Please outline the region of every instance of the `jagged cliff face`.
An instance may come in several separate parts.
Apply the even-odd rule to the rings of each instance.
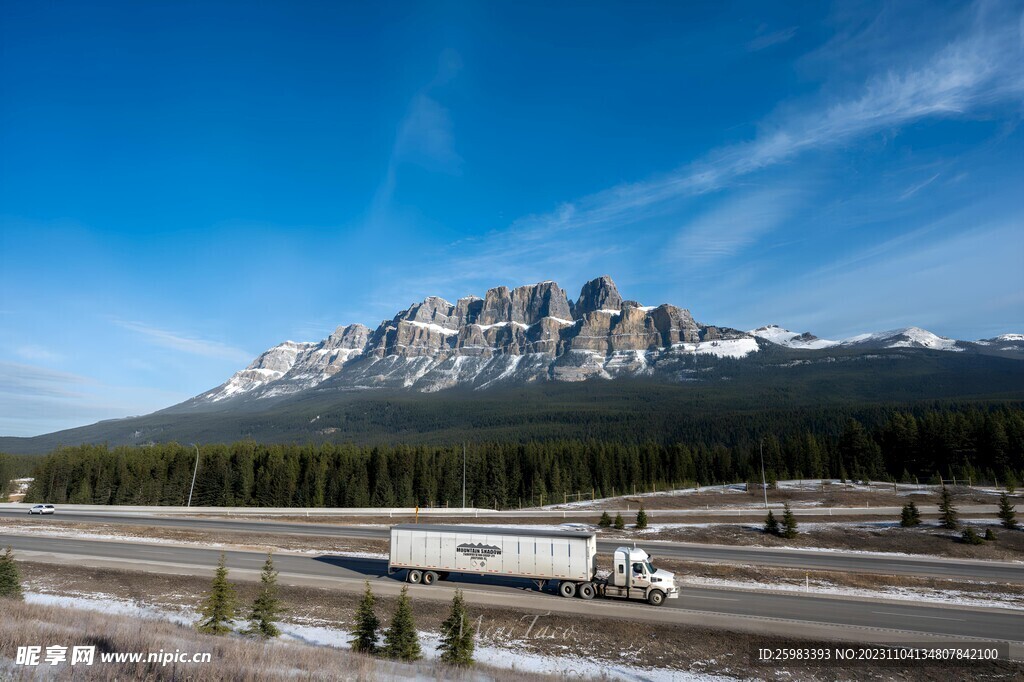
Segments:
[[[575,302],[554,281],[510,289],[503,286],[488,290],[483,298],[469,296],[454,303],[433,296],[404,310],[372,331],[358,324],[341,327],[321,343],[285,343],[267,351],[223,385],[196,398],[203,403],[245,394],[257,397],[294,393],[321,385],[343,388],[404,387],[422,391],[434,391],[459,385],[482,388],[499,384],[547,380],[576,381],[588,378],[685,371],[685,359],[701,353],[738,357],[757,351],[757,341],[748,333],[696,323],[688,310],[665,304],[655,307],[624,300],[610,277],[604,276],[586,283]]]

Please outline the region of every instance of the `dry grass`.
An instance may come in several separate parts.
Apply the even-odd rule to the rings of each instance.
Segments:
[[[914,528],[900,528],[894,520],[890,526],[880,526],[861,521],[841,526],[830,526],[823,522],[799,522],[797,537],[792,539],[778,538],[761,532],[763,521],[762,517],[752,523],[724,524],[701,527],[670,528],[655,532],[609,533],[610,536],[641,540],[665,540],[682,542],[771,547],[824,548],[943,556],[957,558],[1011,561],[1024,559],[1024,530],[1005,530],[992,520],[985,524],[970,524],[980,534],[984,534],[985,528],[991,527],[997,536],[997,541],[972,546],[961,542],[959,532],[942,529],[933,524],[927,524]],[[657,514],[651,513],[649,523],[658,524],[660,520]]]
[[[803,585],[806,579],[819,584],[826,583],[833,586],[875,590],[890,588],[899,588],[929,590],[954,590],[961,593],[974,593],[980,598],[993,594],[1005,595],[1008,600],[1024,600],[1024,585],[987,582],[970,582],[926,577],[839,572],[814,571],[746,565],[722,564],[713,564],[665,559],[656,559],[657,567],[672,571],[683,578],[693,577],[752,582],[765,589],[777,584]]]
[[[237,636],[215,637],[201,634],[188,626],[73,609],[5,602],[3,606],[4,616],[0,621],[0,677],[5,680],[175,680],[258,682],[277,680],[325,680],[486,679],[502,681],[545,678],[535,675],[521,675],[487,668],[464,672],[436,663],[403,664],[360,655],[344,650],[278,641],[263,642]],[[16,648],[27,645],[96,646],[96,658],[93,665],[21,666],[15,664]],[[100,652],[161,652],[211,653],[211,663],[101,663]]]
[[[609,664],[627,664],[643,667],[661,667],[739,677],[777,680],[888,679],[924,680],[938,679],[937,668],[906,669],[852,667],[842,670],[797,669],[795,673],[752,666],[747,655],[755,646],[814,645],[818,642],[717,630],[688,626],[669,626],[572,615],[560,615],[522,609],[481,607],[470,602],[470,615],[480,626],[479,642],[511,650],[553,655],[574,655]],[[56,594],[81,595],[100,593],[126,598],[167,610],[194,609],[209,581],[203,578],[67,566],[55,570],[52,565],[23,562],[22,567],[29,589]],[[282,586],[281,596],[288,609],[286,621],[349,630],[359,594],[333,590]],[[956,670],[954,676],[960,679],[1022,679],[1024,665],[998,663],[982,665],[973,670]],[[417,600],[413,604],[418,629],[437,632],[449,606],[441,601]],[[396,598],[378,594],[378,614],[383,617],[394,610]],[[238,582],[237,587],[242,604],[254,597],[256,587],[254,583]],[[170,648],[159,636],[156,649]],[[515,674],[516,679],[528,680],[531,676]],[[432,678],[432,669],[423,677]]]
[[[809,505],[827,507],[904,506],[910,498],[920,505],[938,505],[939,495],[935,489],[923,489],[921,494],[910,496],[898,494],[886,486],[874,486],[869,490],[862,487],[839,484],[827,484],[821,487],[779,488],[768,491],[771,503],[789,502],[794,508]],[[751,491],[713,489],[676,495],[668,494],[642,497],[629,495],[599,500],[594,505],[595,509],[636,507],[642,503],[648,510],[695,509],[728,505],[756,505],[763,499],[761,490],[756,488]],[[950,486],[955,505],[997,504],[997,496],[965,486]]]

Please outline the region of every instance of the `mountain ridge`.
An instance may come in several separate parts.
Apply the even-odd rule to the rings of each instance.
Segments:
[[[321,342],[286,341],[269,349],[222,384],[186,402],[198,406],[240,397],[259,399],[300,393],[330,381],[333,388],[355,390],[398,388],[430,393],[463,385],[478,390],[505,384],[521,384],[539,381],[580,381],[592,378],[663,375],[686,381],[701,356],[743,358],[760,351],[764,342],[798,350],[820,350],[837,347],[914,348],[958,352],[972,349],[971,344],[1017,353],[1024,351],[1024,336],[1014,333],[972,343],[943,337],[915,326],[866,334],[843,340],[821,339],[808,332],[795,333],[772,324],[748,331],[697,322],[688,309],[666,303],[651,307],[623,298],[611,277],[603,275],[584,284],[575,302],[552,280],[512,288],[500,286],[489,289],[484,297],[466,296],[453,303],[435,295],[413,304],[372,329],[360,324],[341,325]]]

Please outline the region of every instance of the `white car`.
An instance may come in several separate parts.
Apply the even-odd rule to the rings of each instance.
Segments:
[[[39,515],[48,514],[55,514],[55,509],[54,505],[50,504],[37,504],[30,508],[29,514],[41,514]]]

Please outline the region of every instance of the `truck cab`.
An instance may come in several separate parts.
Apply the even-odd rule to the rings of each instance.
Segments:
[[[679,592],[673,573],[655,567],[651,557],[644,550],[636,548],[620,547],[613,554],[613,573],[605,592],[607,596],[615,596],[634,599],[643,599],[654,605],[661,605],[666,598],[678,598]]]

